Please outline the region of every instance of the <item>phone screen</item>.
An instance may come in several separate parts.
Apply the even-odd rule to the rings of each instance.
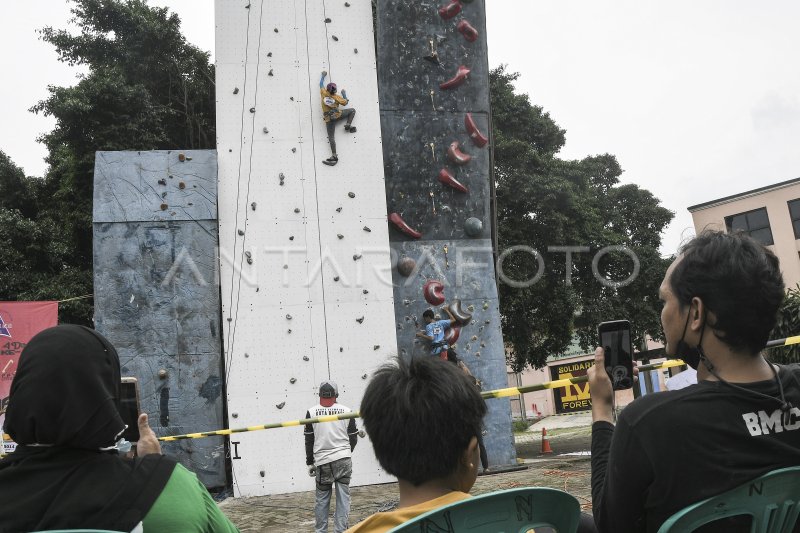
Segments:
[[[120,414],[124,423],[128,426],[123,434],[123,438],[131,442],[137,442],[140,437],[138,427],[139,406],[138,383],[135,378],[123,378],[120,389]]]
[[[632,347],[630,325],[629,321],[622,320],[602,323],[598,326],[601,347],[604,349],[606,370],[611,380],[613,389],[618,390],[631,388],[633,384]]]

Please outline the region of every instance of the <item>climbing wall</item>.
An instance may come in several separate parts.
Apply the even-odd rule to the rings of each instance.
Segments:
[[[394,312],[372,19],[370,2],[363,0],[216,0],[216,71],[219,197],[220,274],[229,422],[231,428],[302,418],[316,401],[319,382],[330,378],[339,384],[339,401],[356,411],[371,372],[397,351],[394,329]],[[314,490],[314,480],[306,474],[302,427],[237,434],[231,437],[233,486],[236,496]],[[322,69],[345,91],[356,111],[356,134],[346,133],[341,122],[336,129],[339,163],[332,167],[321,164],[330,154],[320,101],[319,80]],[[389,481],[374,458],[368,438],[361,438],[354,456],[354,485]]]
[[[457,352],[486,390],[506,387],[506,367],[492,254],[490,190],[491,168],[489,133],[489,93],[484,1],[480,0],[442,0],[441,5],[403,0],[378,0],[378,72],[384,157],[391,246],[395,261],[393,271],[397,341],[401,356],[426,355],[429,347],[414,337],[423,324],[422,313],[429,307],[451,306],[461,323],[448,332]],[[515,464],[509,401],[504,399],[488,400],[485,441],[491,466]]]
[[[94,176],[93,234],[95,327],[111,341],[119,353],[123,376],[138,378],[142,411],[149,413],[151,426],[159,437],[223,428],[222,370],[219,313],[220,300],[216,276],[217,211],[216,200],[216,153],[212,150],[199,151],[97,152]],[[224,443],[222,436],[163,443],[163,450],[193,471],[207,487],[226,486]]]

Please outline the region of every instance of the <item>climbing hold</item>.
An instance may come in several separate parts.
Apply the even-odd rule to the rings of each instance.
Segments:
[[[168,209],[168,205],[166,203],[162,203],[160,206],[160,208],[163,212],[164,211]]]
[[[232,412],[231,416],[234,418],[238,418],[238,413],[236,412]]]
[[[296,148],[294,147],[290,150],[294,153],[296,152]]]
[[[370,292],[366,289],[363,289],[362,293],[366,295],[367,294]]]
[[[333,279],[334,282],[338,282],[340,278],[339,276],[334,276]]]
[[[368,376],[367,374],[363,374],[362,377],[363,380],[366,380]],[[359,434],[361,433],[360,431]]]
[[[235,87],[233,91],[233,93],[234,95],[239,93],[239,88],[237,87]]]
[[[409,257],[403,257],[398,261],[397,266],[398,271],[402,276],[406,277],[410,276],[416,267],[416,261]]]
[[[358,54],[358,49],[356,48],[354,48],[354,53],[357,54]]]
[[[408,299],[404,299],[403,302],[404,305],[407,306],[411,305],[412,301]]]
[[[423,235],[418,231],[409,226],[402,218],[397,212],[389,214],[389,221],[393,223],[398,229],[407,235],[415,239],[420,239]]]
[[[300,209],[299,208],[295,208],[294,211],[296,213],[300,213]]]
[[[247,263],[251,265],[253,264],[253,259],[250,257],[247,258]]]
[[[481,348],[485,348],[486,345],[485,342],[481,342],[480,345]]]
[[[270,69],[268,73],[268,76],[272,76],[274,75],[273,73],[273,69]]]
[[[346,2],[344,3],[345,7],[350,7],[350,3],[348,2]]]
[[[448,159],[453,163],[457,165],[461,166],[465,165],[470,162],[471,156],[461,151],[460,143],[457,141],[453,141],[450,145],[447,152]]]
[[[448,307],[451,313],[458,322],[462,324],[468,324],[472,317],[472,315],[464,311],[461,306],[461,299],[454,299]]]
[[[476,352],[475,355],[476,357],[480,357],[481,355],[480,351]]]
[[[294,97],[292,95],[290,98],[291,101],[294,101]]]
[[[240,229],[238,230],[237,231],[237,232],[239,236],[243,236],[244,235],[244,231]]]
[[[166,198],[167,194],[167,192],[162,192],[161,196],[162,198]]]
[[[467,193],[469,189],[460,182],[446,169],[442,168],[439,173],[438,177],[438,181],[441,183],[461,192]]]
[[[166,185],[166,180],[162,178],[157,181],[158,184],[162,185]]]
[[[363,229],[366,232],[371,232],[371,230],[368,226],[364,226]]]
[[[455,88],[461,85],[465,81],[467,77],[470,72],[469,68],[463,65],[460,65],[455,76],[449,80],[440,84],[440,89],[447,90]]]
[[[287,334],[291,334],[292,333],[292,329],[288,329],[287,332]]]
[[[343,351],[343,347],[340,347],[340,353],[344,352]]]
[[[364,321],[365,317],[363,316],[355,320],[360,324],[362,324]]]
[[[481,220],[475,217],[469,217],[464,224],[464,230],[467,235],[474,238],[481,236],[483,229],[483,224]]]
[[[232,322],[232,318],[230,317],[229,316],[226,320],[229,322]]]
[[[247,358],[249,358],[249,354],[248,353],[244,353],[244,357]]]
[[[348,196],[352,199],[352,198],[356,198],[354,197],[356,196],[354,192],[348,192]]]
[[[297,382],[296,378],[292,377],[293,378],[289,378],[291,379],[289,380],[291,384],[293,384]]]
[[[465,127],[474,145],[481,148],[487,145],[489,141],[487,136],[480,132],[475,122],[471,113],[467,113],[465,116]]]
[[[303,356],[303,360],[305,361],[309,361],[310,360],[308,356]]]
[[[467,21],[462,19],[457,25],[457,29],[464,37],[468,42],[475,42],[478,37],[478,33],[476,29]]]
[[[186,159],[186,158],[185,154],[179,152],[178,159],[180,162],[184,162]]]
[[[444,286],[439,280],[428,280],[423,287],[423,294],[426,301],[430,304],[436,306],[443,304],[445,301],[444,290]]]
[[[281,409],[285,406],[286,402],[285,401],[275,405],[277,409]]]
[[[158,372],[158,377],[161,379],[166,379],[168,376],[168,374],[166,370],[164,369],[160,369]]]
[[[356,261],[362,258],[362,255],[360,254],[354,254],[353,256],[353,260]]]
[[[248,259],[252,257],[252,255],[250,251],[245,251],[244,254]]]
[[[474,335],[473,337],[472,335],[471,341],[477,341],[478,339],[478,337]]]
[[[292,316],[289,314],[287,314],[286,317],[287,320],[292,320]]]
[[[184,190],[186,186],[184,182],[180,181],[182,182],[179,182],[179,189]]]
[[[441,18],[445,20],[449,20],[457,15],[461,12],[462,6],[460,0],[451,0],[451,2],[444,6],[440,7],[438,11]]]
[[[267,57],[272,57],[272,53],[271,51],[267,53]]]
[[[251,6],[251,5],[249,2],[245,7],[245,9],[249,9]]]
[[[256,202],[252,202],[251,204],[251,208],[254,212],[256,209]]]
[[[332,22],[330,18],[325,18],[324,21],[326,23],[330,23]]]
[[[373,348],[374,351],[376,351],[380,349],[380,345],[374,345]]]
[[[250,113],[255,113],[255,107],[252,107],[249,109]]]
[[[268,134],[269,132],[268,128],[266,126],[262,128],[262,130],[264,134]]]
[[[287,264],[286,263],[283,267],[283,269],[287,269],[289,268]]]
[[[276,33],[280,32],[279,31],[277,27],[275,29],[274,27],[274,32]]]
[[[445,339],[448,343],[448,344],[452,345],[457,342],[460,335],[461,326],[455,325],[447,329],[446,332]]]
[[[294,236],[290,236],[289,239],[291,241],[295,240],[294,239]]]
[[[342,206],[338,207],[337,206],[336,211],[340,213],[342,211],[342,207],[340,207]]]
[[[338,239],[340,239],[340,240],[344,238],[344,235],[340,234],[337,234]]]
[[[332,40],[337,41],[339,40],[337,36],[336,35],[332,35]]]
[[[470,304],[472,305],[469,305],[467,309],[468,309],[469,312],[474,312],[474,305]]]
[[[265,477],[265,471],[263,470],[262,469],[259,473],[262,478]]]

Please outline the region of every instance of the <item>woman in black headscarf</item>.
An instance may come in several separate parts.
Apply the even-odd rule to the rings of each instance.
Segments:
[[[14,452],[0,462],[0,533],[67,528],[89,528],[130,531],[142,522],[146,531],[210,531],[231,532],[237,530],[224,516],[194,475],[173,460],[161,455],[160,446],[144,414],[139,417],[140,438],[137,459],[124,459],[117,453],[116,445],[126,428],[119,413],[120,367],[117,351],[102,335],[82,326],[62,325],[45,330],[34,337],[23,350],[11,388],[4,429],[18,445]]]

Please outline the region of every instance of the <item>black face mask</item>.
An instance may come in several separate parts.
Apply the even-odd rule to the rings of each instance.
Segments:
[[[698,367],[703,356],[700,345],[693,347],[689,346],[684,339],[689,320],[691,316],[691,311],[689,311],[682,335],[675,348],[673,358],[677,359],[681,359],[695,371]],[[702,342],[702,338],[705,326],[705,322],[701,331],[700,342]]]

